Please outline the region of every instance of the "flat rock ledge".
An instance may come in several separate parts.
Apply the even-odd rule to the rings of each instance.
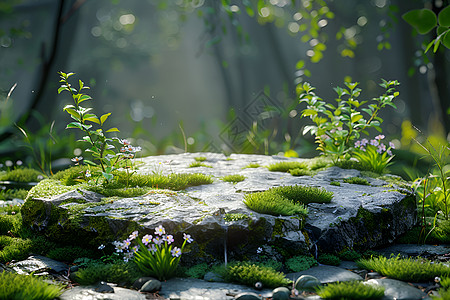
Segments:
[[[211,175],[214,180],[212,184],[191,187],[181,191],[155,190],[145,195],[131,198],[106,198],[101,195],[81,190],[76,190],[48,199],[30,199],[23,205],[22,212],[24,223],[37,231],[61,242],[94,247],[125,238],[135,229],[141,233],[153,233],[155,227],[163,225],[168,233],[173,234],[176,240],[181,241],[183,232],[190,234],[194,239],[183,259],[193,263],[219,261],[235,259],[252,259],[259,247],[269,249],[265,254],[276,259],[280,254],[298,254],[313,251],[333,252],[345,249],[365,250],[389,244],[415,224],[417,220],[415,198],[412,192],[397,185],[401,180],[393,175],[376,178],[362,176],[360,171],[330,167],[312,176],[293,176],[288,173],[269,171],[265,166],[284,161],[303,161],[306,159],[273,156],[234,154],[228,157],[218,153],[188,153],[184,154],[141,157],[138,172],[143,174],[162,173],[200,173]],[[257,213],[247,208],[243,201],[245,193],[264,191],[274,186],[303,185],[325,188],[335,194],[330,204],[308,204],[309,214],[304,222],[295,216],[275,216]],[[245,176],[245,180],[235,184],[220,180],[224,175],[239,174]],[[343,179],[350,177],[365,177],[370,185],[346,184]],[[203,163],[211,167],[189,167],[196,157],[207,157]],[[224,220],[229,215],[245,217],[232,222]],[[258,168],[244,168],[250,163],[260,164]],[[339,182],[340,186],[335,185],[330,182]]]

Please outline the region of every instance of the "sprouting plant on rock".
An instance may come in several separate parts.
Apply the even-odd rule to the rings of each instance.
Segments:
[[[337,87],[334,89],[338,96],[336,105],[328,103],[314,93],[315,88],[308,83],[305,83],[299,87],[300,98],[299,103],[306,103],[307,107],[302,112],[301,117],[308,117],[313,121],[314,125],[305,126],[303,133],[304,135],[309,132],[314,135],[318,148],[322,153],[331,157],[335,163],[342,159],[348,159],[351,155],[355,141],[360,138],[362,132],[368,136],[370,127],[380,132],[383,119],[379,117],[379,111],[387,106],[396,107],[393,101],[400,93],[395,90],[395,86],[399,85],[398,80],[390,81],[382,80],[381,86],[386,90],[384,94],[369,101],[363,101],[357,100],[362,90],[358,86],[359,83],[345,83],[347,88]]]
[[[382,141],[385,136],[383,135],[379,135],[370,141],[364,138],[361,140],[357,140],[354,145],[353,155],[358,159],[364,169],[375,172],[381,174],[388,166],[392,164],[391,160],[395,157],[390,149],[395,149],[394,143],[390,142],[387,147]]]

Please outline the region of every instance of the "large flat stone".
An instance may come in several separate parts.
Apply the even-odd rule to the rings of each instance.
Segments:
[[[29,199],[21,209],[25,223],[44,234],[67,243],[88,244],[95,247],[103,243],[125,238],[134,230],[151,233],[156,226],[163,225],[169,233],[174,234],[176,239],[181,240],[183,232],[189,233],[196,241],[184,257],[193,263],[199,256],[206,261],[223,261],[226,252],[229,259],[251,258],[256,255],[256,249],[264,244],[275,245],[291,252],[299,253],[306,252],[311,248],[321,251],[337,251],[347,248],[362,250],[387,244],[408,230],[416,221],[415,201],[413,195],[395,185],[379,179],[368,178],[369,186],[343,183],[342,179],[362,175],[358,170],[345,170],[335,167],[328,168],[314,176],[293,176],[288,173],[268,171],[266,167],[244,168],[250,163],[257,163],[264,166],[283,161],[305,161],[301,159],[273,156],[233,154],[229,158],[221,154],[211,153],[189,153],[177,155],[167,155],[142,158],[137,172],[145,174],[160,172],[164,174],[177,173],[201,173],[214,176],[214,184],[191,187],[183,191],[175,192],[160,190],[138,197],[100,201],[98,195],[81,191],[74,191],[49,199]],[[321,187],[335,194],[330,204],[308,204],[309,213],[305,222],[293,216],[275,216],[253,212],[243,202],[244,194],[286,185],[301,185]],[[234,184],[222,181],[220,177],[232,174],[240,174],[246,177],[244,181]],[[206,163],[212,167],[189,168],[197,156],[207,157]],[[226,222],[224,216],[231,213],[246,214],[246,219]],[[77,215],[69,215],[68,210],[84,200],[90,204],[78,210]],[[341,182],[340,186],[331,185],[332,180]]]
[[[339,267],[324,265],[316,266],[306,270],[300,272],[290,273],[286,274],[286,277],[294,281],[298,278],[303,275],[310,275],[315,277],[323,284],[328,283],[349,281],[356,280],[364,280],[361,276],[345,269]]]

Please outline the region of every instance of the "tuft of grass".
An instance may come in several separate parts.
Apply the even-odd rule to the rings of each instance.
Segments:
[[[307,215],[307,208],[302,204],[297,204],[281,195],[274,192],[267,191],[263,192],[258,192],[244,195],[244,202],[248,207],[254,211],[261,213],[273,215],[275,216],[282,215],[288,216],[289,215],[299,214],[305,216]]]
[[[285,277],[283,273],[275,271],[275,270],[269,267],[264,266],[247,262],[234,262],[227,265],[224,272],[223,277],[226,281],[231,282],[235,282],[253,287],[256,282],[261,282],[264,287],[273,288],[290,285],[291,281]]]
[[[106,264],[98,262],[93,263],[88,265],[85,269],[81,269],[77,271],[75,277],[75,281],[82,285],[89,285],[94,284],[100,281],[104,281],[118,284],[126,286],[126,285],[130,285],[138,278],[142,276],[140,272],[135,263],[131,262],[127,263],[119,261],[118,262]]]
[[[440,263],[432,263],[418,258],[414,259],[410,258],[403,259],[398,256],[390,258],[382,257],[373,257],[369,259],[362,259],[357,262],[358,267],[369,270],[373,270],[385,276],[404,281],[420,282],[427,281],[432,281],[436,276],[441,277],[446,277],[450,276],[450,267]]]
[[[246,177],[242,175],[237,174],[233,174],[231,175],[223,176],[221,179],[226,182],[230,182],[235,183],[239,182],[244,181]]]
[[[309,203],[328,203],[332,201],[333,196],[332,192],[327,191],[323,188],[312,187],[299,185],[292,186],[282,186],[269,189],[270,192],[276,193],[296,203],[308,204]]]
[[[258,163],[249,163],[249,164],[243,167],[243,169],[248,168],[257,168],[262,166]]]
[[[0,200],[5,200],[17,198],[18,199],[24,199],[26,198],[28,194],[28,190],[24,189],[9,189],[7,190],[0,190]]]
[[[194,157],[195,161],[200,162],[206,161],[208,159],[206,157],[202,156],[198,157],[195,157],[195,159]]]
[[[285,161],[287,162],[280,162],[272,164],[271,164],[267,167],[269,171],[278,172],[288,172],[293,169],[307,169],[309,165],[305,162],[289,161]]]
[[[331,283],[325,286],[319,286],[316,291],[319,296],[324,299],[353,299],[357,300],[362,299],[381,299],[384,295],[384,287],[366,284],[362,282],[358,281],[349,281],[343,282]]]
[[[66,169],[58,172],[52,176],[52,179],[57,180],[59,180],[63,185],[68,186],[72,186],[80,183],[85,181],[86,177],[85,176],[87,170],[89,170],[89,167],[85,165],[79,165],[77,166],[73,166]]]
[[[326,253],[322,253],[324,254],[320,254],[317,259],[319,263],[329,265],[338,266],[341,262],[340,258],[337,256],[332,254]]]
[[[43,179],[44,175],[40,172],[34,169],[28,168],[18,168],[5,173],[1,175],[0,176],[0,181],[5,181],[24,182],[37,182]]]
[[[285,264],[288,269],[293,272],[298,272],[306,270],[316,265],[317,265],[317,261],[312,257],[311,256],[299,255],[300,256],[295,256],[286,260]]]
[[[36,299],[43,300],[49,300],[57,298],[61,295],[63,290],[62,286],[48,283],[43,281],[42,279],[27,275],[21,275],[8,272],[0,272],[0,299],[27,299],[32,300]]]
[[[342,180],[346,183],[353,184],[366,185],[370,185],[368,181],[366,179],[359,177],[349,177],[351,178],[346,178]]]
[[[208,165],[200,161],[194,161],[196,162],[192,162],[189,166],[189,168],[201,167],[205,167],[212,168],[212,166],[210,165]]]
[[[250,217],[248,215],[240,213],[228,213],[224,215],[224,220],[228,222],[233,221],[243,220],[246,219],[250,219]]]
[[[337,181],[332,181],[331,180],[330,185],[337,186],[341,186],[341,183]]]
[[[33,245],[32,241],[29,239],[16,238],[8,236],[0,235],[0,262],[3,263],[8,262],[12,260],[22,260],[27,258],[32,249]]]

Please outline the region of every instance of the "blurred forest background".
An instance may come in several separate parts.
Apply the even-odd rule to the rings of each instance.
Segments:
[[[77,147],[75,132],[64,129],[70,118],[61,109],[71,101],[67,94],[58,94],[59,80],[58,71],[73,72],[92,89],[87,93],[95,99],[90,104],[99,115],[112,112],[108,122],[120,129],[119,137],[132,139],[134,145],[143,147],[142,155],[201,151],[258,153],[270,155],[294,151],[303,158],[316,155],[313,136],[302,136],[302,129],[310,120],[301,119],[296,86],[306,81],[316,87],[318,95],[330,102],[337,98],[333,88],[344,85],[344,81],[360,82],[361,99],[370,99],[384,93],[378,85],[382,79],[399,81],[400,96],[395,101],[397,108],[383,111],[383,133],[396,144],[398,158],[417,160],[414,138],[423,139],[416,127],[432,140],[444,143],[449,139],[450,125],[450,50],[442,46],[435,53],[423,50],[436,35],[434,31],[421,36],[400,17],[409,10],[427,7],[438,13],[449,1],[401,0],[328,0],[245,0],[239,1],[221,0],[1,0],[0,5],[0,163],[20,161],[24,164],[32,164],[34,160],[53,160],[55,168],[68,162]]]

